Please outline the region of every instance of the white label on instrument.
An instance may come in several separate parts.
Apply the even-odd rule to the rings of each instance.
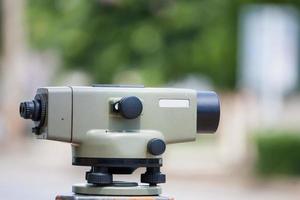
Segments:
[[[190,104],[189,100],[185,100],[173,99],[162,99],[160,100],[159,101],[159,105],[160,107],[169,108],[189,108],[189,104]]]

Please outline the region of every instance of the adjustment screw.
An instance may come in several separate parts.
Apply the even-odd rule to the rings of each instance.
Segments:
[[[164,153],[166,148],[166,145],[164,141],[160,139],[154,138],[155,139],[151,139],[148,143],[147,147],[150,154],[151,153],[153,155],[160,155]]]

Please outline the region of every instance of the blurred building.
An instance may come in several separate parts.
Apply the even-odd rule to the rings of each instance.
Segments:
[[[284,98],[295,91],[299,83],[299,57],[300,53],[299,48],[299,24],[300,24],[298,12],[294,7],[286,5],[259,4],[261,5],[250,5],[244,6],[241,10],[239,29],[239,48],[240,52],[239,56],[240,72],[238,75],[239,83],[239,87],[253,94],[257,97],[260,113],[260,119],[263,127],[271,127],[277,124],[281,119],[281,114],[283,110],[284,102]]]

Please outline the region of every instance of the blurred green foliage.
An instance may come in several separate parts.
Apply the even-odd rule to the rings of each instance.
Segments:
[[[215,85],[223,89],[234,88],[236,75],[236,59],[238,8],[242,3],[262,3],[269,2],[296,3],[300,0],[276,0],[270,1],[260,0],[159,0],[43,0],[28,0],[28,12],[29,35],[33,46],[40,49],[51,48],[57,49],[64,62],[64,67],[71,69],[75,68],[82,69],[89,73],[96,82],[111,82],[115,74],[129,70],[139,72],[145,84],[155,85],[182,78],[189,74],[198,75],[204,75],[211,79]]]
[[[293,133],[286,131],[271,131],[271,132],[260,134],[256,137],[255,136],[255,140],[257,147],[257,159],[256,166],[259,174],[264,175],[295,175],[300,176],[300,137],[299,133]]]
[[[216,85],[225,88],[233,88],[235,81],[236,30],[235,32],[236,14],[235,2],[228,0],[213,0],[191,1],[181,0],[175,1],[165,0],[53,0],[28,0],[28,13],[29,35],[34,47],[40,49],[53,48],[58,50],[63,59],[65,67],[71,69],[76,68],[85,70],[98,82],[111,82],[114,74],[127,70],[134,70],[139,72],[146,84],[155,85],[182,78],[189,74],[203,74],[211,78]]]

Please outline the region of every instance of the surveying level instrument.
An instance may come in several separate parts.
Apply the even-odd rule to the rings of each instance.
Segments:
[[[25,101],[20,104],[20,115],[26,119],[31,119],[34,123],[32,130],[39,139],[53,140],[70,143],[72,147],[72,164],[79,166],[90,166],[91,168],[85,175],[86,183],[73,185],[72,190],[74,194],[67,196],[57,196],[57,200],[98,200],[123,199],[166,200],[170,198],[160,196],[161,192],[160,184],[166,182],[166,176],[160,170],[162,164],[162,156],[166,148],[166,144],[194,141],[197,133],[212,133],[216,131],[219,123],[220,113],[220,106],[219,99],[216,93],[208,91],[199,91],[188,89],[162,88],[149,88],[141,86],[123,85],[95,85],[88,87],[71,86],[61,87],[44,87],[38,88],[36,95],[32,101]],[[145,173],[141,174],[141,183],[113,180],[113,174],[131,174],[138,168],[146,168]]]

